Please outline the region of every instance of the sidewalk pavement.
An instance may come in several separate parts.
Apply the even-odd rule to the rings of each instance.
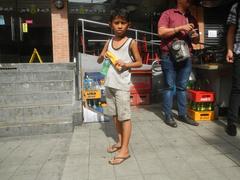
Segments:
[[[103,123],[85,124],[80,127],[76,127],[73,134],[46,135],[40,136],[12,138],[4,138],[0,139],[0,180],[88,180],[191,180],[240,180],[240,136],[234,137],[230,137],[225,134],[222,121],[210,122],[201,122],[199,127],[195,127],[179,122],[176,129],[166,126],[163,122],[160,114],[159,105],[145,106],[139,108],[133,108],[133,131],[130,148],[131,154],[131,158],[122,164],[117,166],[112,166],[108,164],[108,160],[115,155],[106,153],[106,148],[114,142],[115,134],[115,130],[112,122]]]

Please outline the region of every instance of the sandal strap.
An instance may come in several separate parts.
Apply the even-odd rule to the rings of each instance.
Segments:
[[[129,156],[131,155],[124,157],[114,157],[114,159],[125,160],[131,157]]]
[[[116,145],[118,144],[115,144],[111,146],[112,150],[114,148],[120,149],[122,147],[118,146]]]

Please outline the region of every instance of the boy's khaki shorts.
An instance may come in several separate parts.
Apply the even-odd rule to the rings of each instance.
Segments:
[[[130,120],[131,118],[130,99],[130,92],[128,91],[124,91],[108,87],[106,87],[106,96],[107,106],[105,110],[106,110],[106,114],[110,116],[117,116],[119,121],[123,121]]]

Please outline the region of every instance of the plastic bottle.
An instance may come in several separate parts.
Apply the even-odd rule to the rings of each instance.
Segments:
[[[90,90],[95,90],[95,85],[93,80],[89,78],[88,77],[89,89]]]
[[[104,59],[103,66],[102,64],[101,75],[102,73],[105,77],[107,75],[109,68],[111,63],[110,63],[109,59]]]
[[[99,84],[98,81],[96,81],[94,82],[95,88],[95,90],[100,90],[101,89]]]
[[[91,102],[90,100],[87,100],[88,107],[92,107]]]
[[[96,110],[97,110],[96,100],[93,100],[93,109]]]
[[[84,81],[84,90],[89,90],[89,77],[87,76],[85,76]]]
[[[98,105],[99,111],[99,112],[103,113],[103,110],[101,102],[99,102],[99,107]]]

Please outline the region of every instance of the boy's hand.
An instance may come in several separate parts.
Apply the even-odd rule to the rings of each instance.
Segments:
[[[117,60],[116,66],[118,66],[125,69],[126,68],[128,68],[126,63],[122,60]]]

